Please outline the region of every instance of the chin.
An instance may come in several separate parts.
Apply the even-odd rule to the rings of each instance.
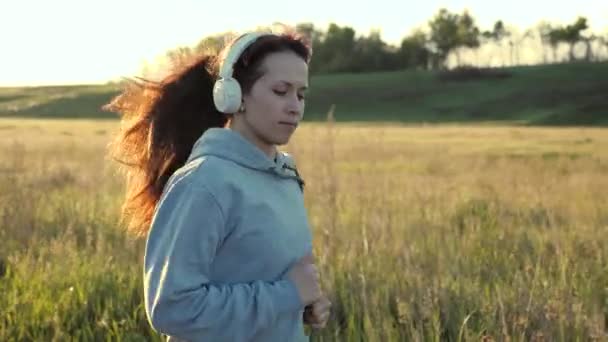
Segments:
[[[266,144],[271,145],[283,145],[287,144],[290,139],[290,136],[282,136],[278,135],[274,134],[276,135],[265,135],[262,139]]]
[[[275,145],[284,145],[288,143],[291,138],[292,134],[290,134],[286,132],[273,132],[275,133],[267,136],[267,141],[268,141]]]
[[[289,136],[275,136],[273,140],[273,143],[276,145],[286,145],[289,141],[291,137],[291,135],[287,135]]]
[[[284,145],[288,144],[288,143],[290,139],[288,138],[284,139],[276,139],[274,143],[276,145]]]

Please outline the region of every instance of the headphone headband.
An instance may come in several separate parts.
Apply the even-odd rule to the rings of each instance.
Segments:
[[[238,37],[231,47],[229,49],[225,59],[223,61],[220,68],[219,75],[220,78],[225,78],[232,77],[234,65],[238,60],[247,47],[248,47],[253,43],[259,38],[263,36],[268,35],[268,33],[250,32],[251,33],[246,33]]]

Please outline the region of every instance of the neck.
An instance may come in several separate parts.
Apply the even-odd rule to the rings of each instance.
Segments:
[[[276,157],[277,153],[277,147],[273,144],[269,144],[265,142],[256,135],[249,127],[245,128],[231,120],[227,126],[227,128],[237,132],[259,149],[270,159],[274,161]]]

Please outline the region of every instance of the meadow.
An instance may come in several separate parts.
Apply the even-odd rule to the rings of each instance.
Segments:
[[[326,329],[312,333],[312,341],[598,341],[608,339],[608,128],[553,128],[462,124],[420,125],[316,122],[303,124],[285,150],[293,153],[306,183],[305,195],[323,287],[334,304],[332,318]],[[117,221],[124,185],[113,163],[105,157],[106,145],[119,124],[112,120],[65,120],[2,118],[0,126],[0,341],[51,341],[74,340],[137,341],[162,340],[147,324],[143,307],[142,274],[143,241],[129,238]]]
[[[380,123],[389,121],[412,124],[427,123],[490,123],[502,125],[563,126],[608,126],[608,95],[608,62],[596,63],[577,63],[512,67],[483,70],[468,69],[443,72],[424,70],[403,70],[399,71],[331,74],[312,74],[310,80],[310,90],[307,95],[305,120],[309,122],[324,122],[330,108],[335,105],[335,118],[337,122],[357,122]],[[100,108],[121,90],[119,84],[0,88],[0,117],[27,118],[81,118],[116,119],[116,114],[105,112]]]

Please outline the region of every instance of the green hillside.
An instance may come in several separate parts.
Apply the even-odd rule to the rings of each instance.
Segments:
[[[310,79],[311,89],[308,97],[305,121],[323,120],[331,105],[335,104],[335,116],[337,121],[398,121],[407,123],[436,122],[496,122],[539,125],[608,125],[608,63],[548,65],[499,69],[467,79],[442,80],[437,72],[421,71],[410,71],[352,74],[315,75]],[[117,118],[115,114],[103,112],[99,108],[118,92],[117,86],[99,86],[70,86],[15,88],[0,88],[0,117],[91,118]],[[493,73],[503,73],[505,77],[491,77]]]

